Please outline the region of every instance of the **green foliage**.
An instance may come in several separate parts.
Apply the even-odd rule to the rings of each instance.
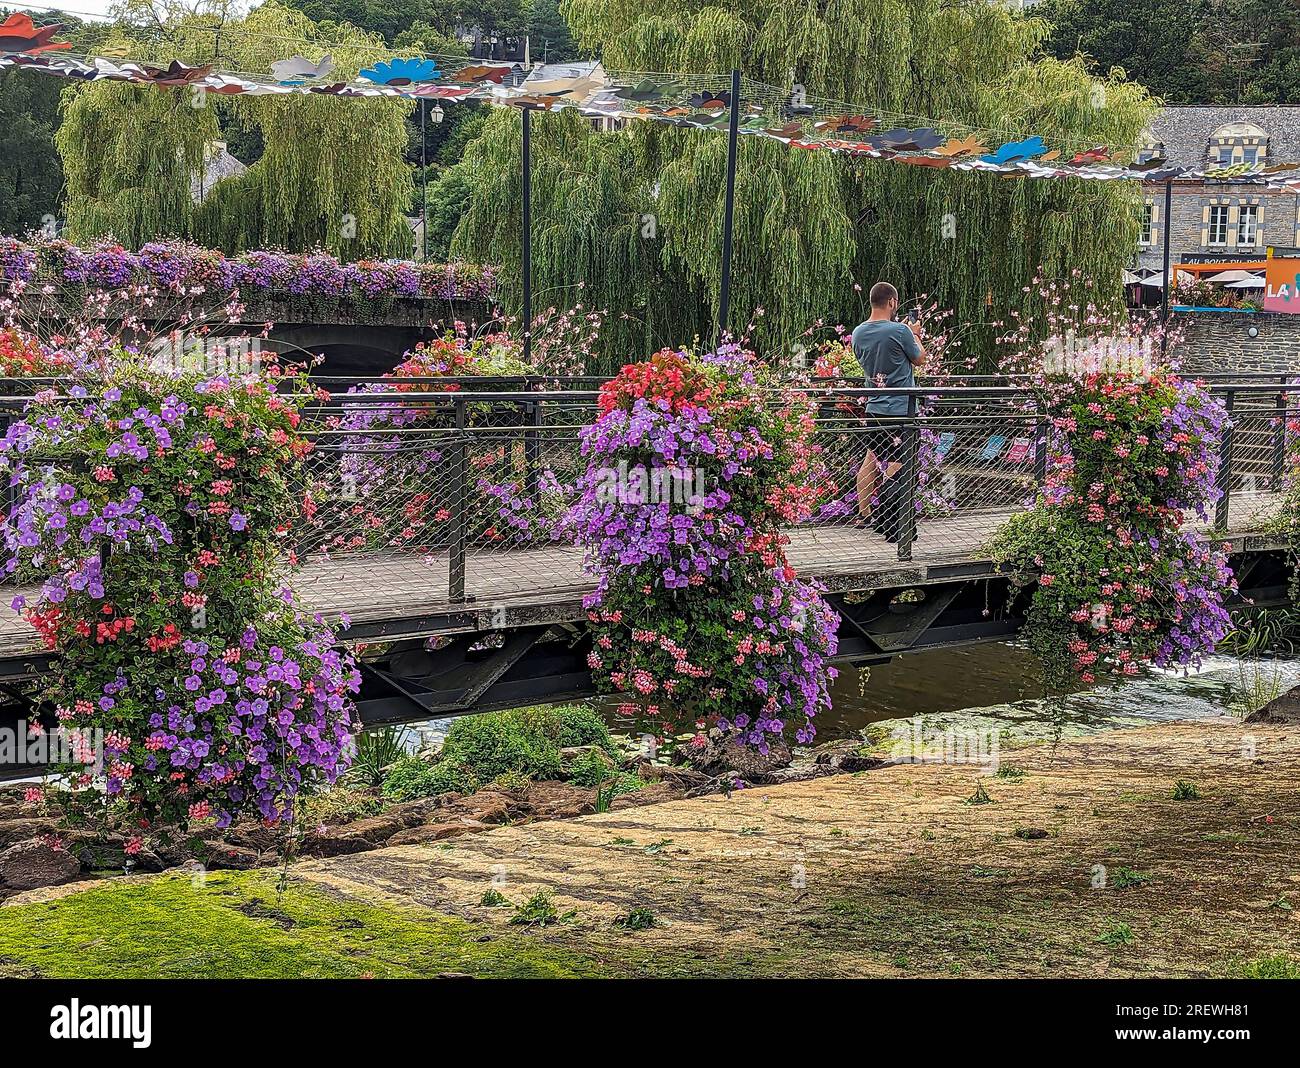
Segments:
[[[610,758],[602,755],[599,751],[591,751],[580,755],[572,761],[567,770],[568,780],[575,785],[587,788],[594,788],[615,777],[617,773]]]
[[[531,0],[528,17],[528,30],[530,38],[530,48],[535,62],[555,63],[574,59],[578,52],[567,23],[561,13],[558,0]]]
[[[384,796],[395,801],[405,801],[450,792],[465,793],[475,788],[458,766],[443,762],[433,763],[411,756],[398,761],[385,775],[382,790]]]
[[[1172,791],[1172,797],[1175,801],[1196,800],[1200,799],[1201,795],[1197,787],[1192,783],[1188,781],[1179,779],[1175,784]]]
[[[516,910],[510,921],[512,925],[535,927],[549,926],[560,922],[569,915],[561,916],[556,909],[549,894],[543,891],[539,891],[521,905],[516,906]]]
[[[0,71],[0,233],[21,234],[41,227],[46,216],[54,217],[63,176],[59,159],[53,148],[53,134],[58,121],[59,95],[64,86],[61,80],[37,73],[26,73],[19,69]]]
[[[1246,609],[1239,612],[1234,617],[1234,630],[1224,638],[1219,647],[1222,652],[1241,657],[1256,657],[1268,653],[1294,654],[1300,644],[1300,611],[1292,607]]]
[[[638,931],[650,929],[657,925],[657,921],[652,910],[644,907],[638,907],[630,911],[627,915],[617,918],[614,922],[615,926],[630,931]]]
[[[1149,882],[1151,878],[1148,874],[1130,869],[1125,867],[1121,867],[1115,871],[1111,880],[1111,885],[1118,890],[1136,886],[1140,886]]]
[[[578,705],[525,708],[460,718],[450,728],[436,764],[411,757],[398,762],[385,777],[383,791],[390,799],[404,800],[451,791],[470,792],[495,781],[521,783],[561,777],[560,748],[595,744],[612,755],[615,751],[607,727],[593,709]]]
[[[533,781],[527,774],[516,770],[509,770],[496,777],[493,781],[494,786],[511,793],[517,793],[526,791]]]
[[[67,177],[68,233],[85,243],[110,233],[132,248],[159,236],[185,236],[229,252],[255,247],[324,248],[347,260],[409,252],[410,241],[403,214],[411,200],[411,178],[405,159],[410,101],[374,100],[363,103],[325,97],[244,96],[220,100],[185,90],[166,91],[103,81],[73,89],[56,139]],[[285,57],[285,39],[296,41],[299,53],[314,59],[331,53],[339,77],[348,77],[390,53],[380,38],[338,23],[324,28],[271,0],[238,21],[224,22],[221,63],[233,69],[258,71]],[[202,6],[198,12],[166,21],[163,34],[134,37],[129,23],[115,30],[108,44],[127,49],[131,57],[211,63],[216,13]],[[244,174],[220,180],[198,206],[191,197],[191,182],[201,171],[208,143],[220,139],[223,115],[245,132],[260,131],[263,152]]]
[[[1118,923],[1098,937],[1096,941],[1112,948],[1131,945],[1136,940],[1130,924],[1124,923]]]
[[[840,158],[826,152],[798,152],[764,138],[743,138],[739,150],[732,305],[736,330],[761,306],[755,338],[766,348],[790,343],[813,321],[851,322],[863,317],[862,298],[852,287],[886,276],[906,293],[928,293],[972,330],[967,348],[989,350],[995,323],[1013,306],[1034,317],[1037,294],[1022,292],[1040,262],[1049,277],[1064,277],[1075,268],[1097,283],[1100,302],[1118,304],[1120,270],[1131,258],[1137,225],[1136,194],[1123,183],[1026,181]],[[759,81],[860,104],[916,126],[938,117],[984,130],[990,142],[1035,133],[1067,149],[1135,143],[1154,110],[1144,91],[1115,77],[1092,78],[1082,63],[1039,56],[1045,26],[991,4],[952,4],[942,0],[853,0],[832,6],[765,0],[734,10],[703,2],[562,0],[561,9],[581,50],[599,51],[609,70],[718,73],[734,65]],[[584,280],[591,303],[614,313],[603,340],[611,364],[711,331],[718,295],[726,139],[713,131],[681,130],[647,122],[616,133],[596,133],[579,115],[534,115],[534,284],[539,293],[564,291]],[[465,158],[475,192],[452,246],[470,259],[493,251],[507,278],[519,277],[519,117],[494,115]],[[956,238],[944,238],[943,217],[955,219]]]
[[[460,768],[467,778],[478,784],[490,782],[506,772],[516,772],[537,780],[558,778],[561,773],[559,748],[597,743],[612,748],[607,728],[594,712],[580,706],[563,706],[556,708],[528,708],[461,718],[451,726],[439,761]]]
[[[1296,84],[1300,83],[1300,6],[1271,0],[1154,0],[1138,6],[1126,0],[1045,0],[1033,10],[1052,25],[1045,47],[1062,60],[1082,52],[1102,71],[1120,67],[1170,104],[1293,104]]]
[[[451,168],[430,182],[428,189],[428,209],[426,218],[428,230],[428,257],[435,262],[446,261],[451,258],[451,242],[457,226],[469,203],[471,192],[471,184],[464,170],[457,168]]]
[[[391,726],[361,732],[356,736],[353,762],[346,775],[349,782],[377,788],[384,783],[386,769],[403,758],[407,752],[405,744],[406,732],[404,728]]]
[[[483,893],[480,902],[480,906],[485,907],[492,908],[509,906],[511,904],[507,898],[494,888],[490,888]]]
[[[303,825],[310,826],[317,824],[336,825],[376,815],[383,810],[384,800],[370,791],[337,786],[324,792],[304,798],[299,807],[299,814]]]

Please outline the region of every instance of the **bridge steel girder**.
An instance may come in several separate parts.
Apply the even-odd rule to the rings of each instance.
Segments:
[[[596,694],[585,660],[591,644],[580,620],[520,624],[506,630],[477,629],[439,640],[437,648],[426,648],[426,639],[413,638],[395,642],[387,653],[363,662],[363,684],[358,703],[362,723],[368,726],[461,715],[531,704],[577,699]],[[907,581],[916,576],[900,572],[875,589],[830,589],[827,599],[840,616],[838,664],[884,663],[901,653],[1012,639],[1023,623],[1034,588],[1023,589],[1012,599],[1009,578],[983,563],[928,569],[924,581]],[[1286,550],[1268,545],[1240,550],[1231,556],[1240,589],[1228,604],[1233,609],[1276,607],[1290,603],[1288,586],[1290,567]],[[828,585],[859,585],[853,579]]]
[[[419,616],[358,624],[345,633],[346,641],[379,645],[379,651],[361,656],[362,685],[357,704],[362,725],[371,727],[589,697],[596,693],[586,661],[591,646],[579,600],[571,598],[507,611],[503,628],[486,626],[492,614],[469,605]],[[880,664],[901,653],[1011,639],[1019,629],[1032,596],[1032,586],[1011,597],[1009,579],[985,561],[944,567],[902,568],[887,574],[832,576],[823,580],[828,601],[841,617],[837,664]],[[1230,558],[1240,587],[1228,607],[1256,609],[1290,604],[1290,550],[1268,539],[1239,539]],[[31,653],[0,659],[0,730],[37,715],[53,726],[49,713],[32,707],[27,686],[51,669],[50,654]],[[40,768],[8,768],[0,779],[33,774]]]

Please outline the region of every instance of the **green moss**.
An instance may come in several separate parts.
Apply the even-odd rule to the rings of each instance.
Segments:
[[[116,882],[47,903],[0,907],[0,975],[93,978],[150,977],[414,977],[461,971],[483,977],[567,977],[605,974],[605,966],[579,953],[512,932],[506,933],[423,910],[343,900],[293,881],[279,898],[276,893],[276,875],[266,872],[218,872],[196,886],[189,876],[165,876],[145,882]]]
[[[1244,962],[1232,962],[1227,971],[1227,978],[1262,979],[1300,979],[1300,960],[1281,954]]]

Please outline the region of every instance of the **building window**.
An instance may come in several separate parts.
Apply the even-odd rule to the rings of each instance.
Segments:
[[[1255,247],[1258,243],[1259,229],[1259,207],[1255,205],[1243,205],[1239,208],[1237,246]]]
[[[1245,122],[1233,122],[1216,129],[1209,139],[1207,158],[1212,165],[1226,167],[1241,164],[1254,165],[1267,157],[1268,133],[1259,126]]]
[[[1153,242],[1154,206],[1152,203],[1146,203],[1143,207],[1143,212],[1139,240],[1140,245],[1151,245]]]
[[[1208,228],[1207,245],[1227,245],[1229,209],[1227,205],[1211,205],[1208,212]]]

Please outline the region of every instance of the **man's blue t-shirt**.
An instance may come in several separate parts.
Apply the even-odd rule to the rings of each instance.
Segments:
[[[853,350],[863,370],[866,385],[908,388],[915,386],[913,361],[921,355],[921,346],[909,327],[903,323],[883,320],[862,322],[853,332],[851,341]],[[866,404],[869,414],[887,416],[907,416],[915,412],[914,398],[901,395],[871,397]]]

